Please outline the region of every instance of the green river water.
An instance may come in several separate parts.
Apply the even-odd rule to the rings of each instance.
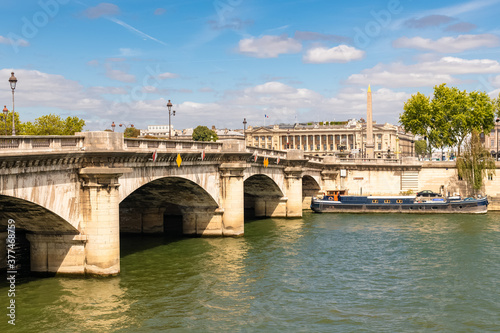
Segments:
[[[245,237],[235,238],[185,238],[121,236],[121,276],[112,278],[24,278],[16,284],[16,327],[7,323],[8,287],[2,283],[0,290],[2,320],[0,332],[336,332],[500,332],[500,213],[489,213],[485,215],[321,214],[305,213],[302,219],[264,219],[245,223]]]

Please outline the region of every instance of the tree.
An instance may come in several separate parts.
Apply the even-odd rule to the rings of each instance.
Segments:
[[[192,137],[194,141],[217,141],[218,137],[215,131],[209,129],[208,127],[199,125],[201,126],[196,127],[193,132]]]
[[[415,149],[416,155],[425,155],[427,151],[427,144],[425,140],[419,140],[415,142]]]
[[[22,134],[27,135],[74,135],[75,132],[81,132],[85,124],[85,120],[81,119],[77,117],[67,117],[64,121],[59,115],[49,114],[50,115],[45,115],[35,119],[34,123],[28,122],[21,124]]]
[[[140,134],[140,130],[136,128],[132,127],[127,127],[124,132],[124,137],[131,138],[135,138],[139,136]]]
[[[3,113],[1,114],[0,125],[0,135],[12,135],[12,112],[9,112],[5,120]],[[19,115],[16,111],[15,114],[15,124],[16,134],[19,135],[23,135],[23,131],[24,127],[22,123],[21,123],[19,119]]]
[[[430,104],[430,98],[418,92],[416,95],[412,95],[410,99],[404,104],[404,112],[400,116],[400,122],[406,132],[410,132],[416,135],[424,136],[429,139],[428,153],[430,153],[434,144],[432,141],[431,132],[433,125],[431,120],[432,116],[432,110]]]
[[[479,132],[490,132],[494,125],[494,107],[492,102],[486,93],[474,91],[470,93],[458,89],[454,87],[447,87],[445,83],[434,87],[434,92],[432,100],[421,93],[412,96],[404,105],[404,113],[400,114],[400,122],[407,131],[427,137],[429,141],[428,151],[431,152],[433,148],[441,148],[454,146],[458,146],[458,154],[460,157],[460,148],[465,139],[475,130]]]
[[[483,146],[479,134],[476,130],[473,130],[470,136],[467,138],[462,156],[458,157],[456,163],[458,171],[458,175],[467,183],[467,192],[474,195],[483,187],[483,180],[487,173],[490,174],[495,174],[495,162],[487,150]]]

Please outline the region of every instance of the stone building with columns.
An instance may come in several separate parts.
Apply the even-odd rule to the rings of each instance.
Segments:
[[[249,127],[245,133],[248,146],[277,150],[298,149],[308,153],[323,155],[336,155],[357,158],[368,157],[366,152],[367,138],[367,123],[353,119],[346,122],[304,124],[262,126],[264,127]],[[373,134],[374,158],[386,158],[388,154],[392,157],[414,156],[415,151],[414,146],[415,139],[412,134],[404,132],[401,127],[386,123],[384,124],[373,124],[372,129]]]

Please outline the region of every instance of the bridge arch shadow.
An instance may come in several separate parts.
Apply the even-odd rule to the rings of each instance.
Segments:
[[[71,252],[76,250],[74,246],[83,248],[83,243],[72,240],[79,232],[75,227],[59,215],[48,209],[30,201],[0,194],[0,269],[7,270],[7,259],[6,242],[8,235],[7,228],[10,220],[15,222],[9,223],[15,226],[13,235],[14,243],[13,247],[15,260],[15,269],[9,266],[9,270],[16,270],[21,277],[30,275],[32,270],[39,273],[57,271],[64,263],[67,258],[71,257]]]
[[[158,234],[162,233],[173,236],[203,234],[210,228],[209,223],[220,214],[217,211],[218,205],[212,196],[201,186],[186,178],[170,176],[154,180],[138,188],[121,201],[119,206],[120,220],[120,233]]]
[[[286,202],[283,201],[284,195],[278,184],[273,179],[266,175],[260,174],[249,176],[244,182],[244,199],[245,217],[250,218],[272,216],[276,216],[280,215],[280,210],[283,210],[283,206],[286,206]],[[286,216],[286,207],[283,215]]]
[[[317,195],[320,192],[321,188],[320,184],[313,177],[308,175],[304,175],[302,179],[302,209],[310,209],[311,201],[312,197]]]

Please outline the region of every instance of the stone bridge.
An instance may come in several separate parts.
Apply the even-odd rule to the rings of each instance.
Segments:
[[[216,236],[243,236],[245,212],[256,216],[301,217],[303,202],[319,191],[323,183],[329,179],[322,172],[321,159],[317,157],[306,157],[299,151],[284,152],[245,147],[243,142],[231,141],[220,143],[130,139],[124,139],[122,133],[104,132],[83,132],[75,136],[11,137],[0,139],[0,247],[5,251],[7,220],[14,219],[17,232],[25,231],[30,244],[31,271],[79,274],[111,275],[119,273],[119,232],[144,233],[156,233],[169,232],[179,227],[185,235]],[[5,253],[0,253],[0,263],[5,268]]]
[[[103,275],[114,275],[120,272],[120,257],[119,248],[120,232],[137,233],[162,233],[181,232],[186,235],[213,236],[243,236],[245,216],[298,218],[302,216],[303,208],[308,208],[312,196],[323,190],[337,188],[348,188],[352,194],[399,194],[400,190],[429,188],[438,191],[456,183],[456,172],[453,165],[440,165],[428,167],[412,159],[402,160],[341,160],[331,157],[306,156],[299,150],[278,151],[246,147],[243,141],[227,141],[222,143],[136,139],[124,139],[122,133],[104,132],[82,132],[74,136],[0,137],[0,268],[7,267],[5,249],[8,219],[14,220],[17,233],[24,234],[29,242],[31,271],[53,273]],[[489,186],[497,191],[500,187],[496,179]]]

